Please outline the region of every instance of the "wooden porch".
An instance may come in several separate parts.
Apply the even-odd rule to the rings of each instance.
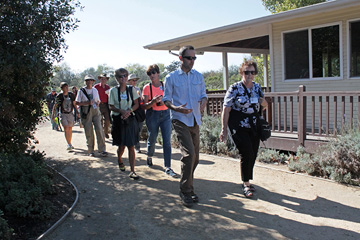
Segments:
[[[342,130],[348,127],[359,127],[360,111],[360,91],[306,92],[306,86],[299,86],[298,90],[294,92],[264,92],[269,106],[264,112],[264,116],[272,127],[272,137],[266,141],[265,144],[261,143],[262,147],[291,151],[296,151],[299,146],[304,146],[308,152],[313,152],[321,145],[327,142],[328,140],[341,133]],[[225,91],[209,91],[208,94],[209,99],[206,111],[208,115],[221,116]]]

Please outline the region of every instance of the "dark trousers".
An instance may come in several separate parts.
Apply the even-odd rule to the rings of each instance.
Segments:
[[[194,191],[193,182],[194,176],[194,172],[199,162],[199,147],[200,143],[199,130],[199,126],[195,123],[195,127],[189,127],[180,121],[176,120],[172,120],[172,124],[177,136],[177,138],[180,144],[180,148],[182,156],[181,161],[181,173],[180,186],[180,190],[185,193],[189,193]]]
[[[251,179],[253,179],[253,170],[258,151],[260,142],[259,138],[254,133],[251,129],[243,128],[239,128],[236,133],[237,134],[232,135],[234,141],[239,152],[241,156],[241,160],[240,164],[241,168],[241,177],[243,182],[247,182]]]

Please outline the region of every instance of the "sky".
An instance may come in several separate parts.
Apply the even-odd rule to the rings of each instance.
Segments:
[[[97,68],[98,65],[106,65],[115,68],[125,67],[129,64],[138,63],[145,66],[156,63],[162,63],[168,65],[178,58],[165,51],[146,50],[143,46],[191,34],[264,16],[271,14],[263,6],[261,0],[227,0],[221,1],[205,0],[101,0],[80,0],[84,7],[82,11],[78,10],[74,16],[80,20],[78,29],[64,36],[68,47],[67,51],[63,54],[64,60],[58,64],[66,63],[74,72],[80,72],[91,67]],[[221,69],[222,65],[221,53],[205,53],[197,58],[194,68],[201,72]],[[239,65],[245,57],[241,54],[229,54],[228,65]]]

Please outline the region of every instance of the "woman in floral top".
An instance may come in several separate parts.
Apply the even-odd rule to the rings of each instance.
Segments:
[[[222,115],[222,130],[220,135],[220,139],[222,142],[226,142],[229,127],[231,135],[241,156],[241,175],[243,183],[243,192],[245,197],[251,198],[255,189],[250,183],[249,181],[253,179],[253,170],[259,146],[260,140],[258,134],[257,120],[259,116],[260,106],[264,108],[268,105],[261,90],[261,86],[253,81],[258,71],[256,62],[250,60],[245,62],[240,66],[239,70],[242,80],[230,86],[224,98],[224,105]]]

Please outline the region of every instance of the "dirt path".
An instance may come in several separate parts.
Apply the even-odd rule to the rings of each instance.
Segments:
[[[47,153],[48,163],[73,181],[80,191],[80,200],[73,212],[47,239],[202,239],[360,239],[360,189],[301,175],[288,173],[268,168],[268,165],[257,164],[255,168],[255,177],[253,182],[257,190],[254,199],[247,199],[243,197],[240,186],[239,162],[233,159],[202,155],[200,163],[195,173],[195,189],[200,198],[200,203],[189,209],[182,206],[178,197],[179,181],[164,174],[163,169],[162,149],[157,145],[153,168],[146,167],[146,154],[136,154],[136,170],[141,178],[137,181],[130,180],[128,176],[129,165],[126,157],[127,172],[120,172],[116,162],[116,148],[107,140],[107,150],[110,156],[102,158],[98,157],[92,158],[86,155],[85,135],[78,125],[74,127],[73,143],[76,152],[67,153],[65,139],[62,132],[51,131],[50,123],[46,122],[37,130],[36,137],[40,143],[37,148]],[[180,173],[180,153],[174,148],[172,166],[175,172]],[[145,143],[141,142],[142,150],[145,150]]]

